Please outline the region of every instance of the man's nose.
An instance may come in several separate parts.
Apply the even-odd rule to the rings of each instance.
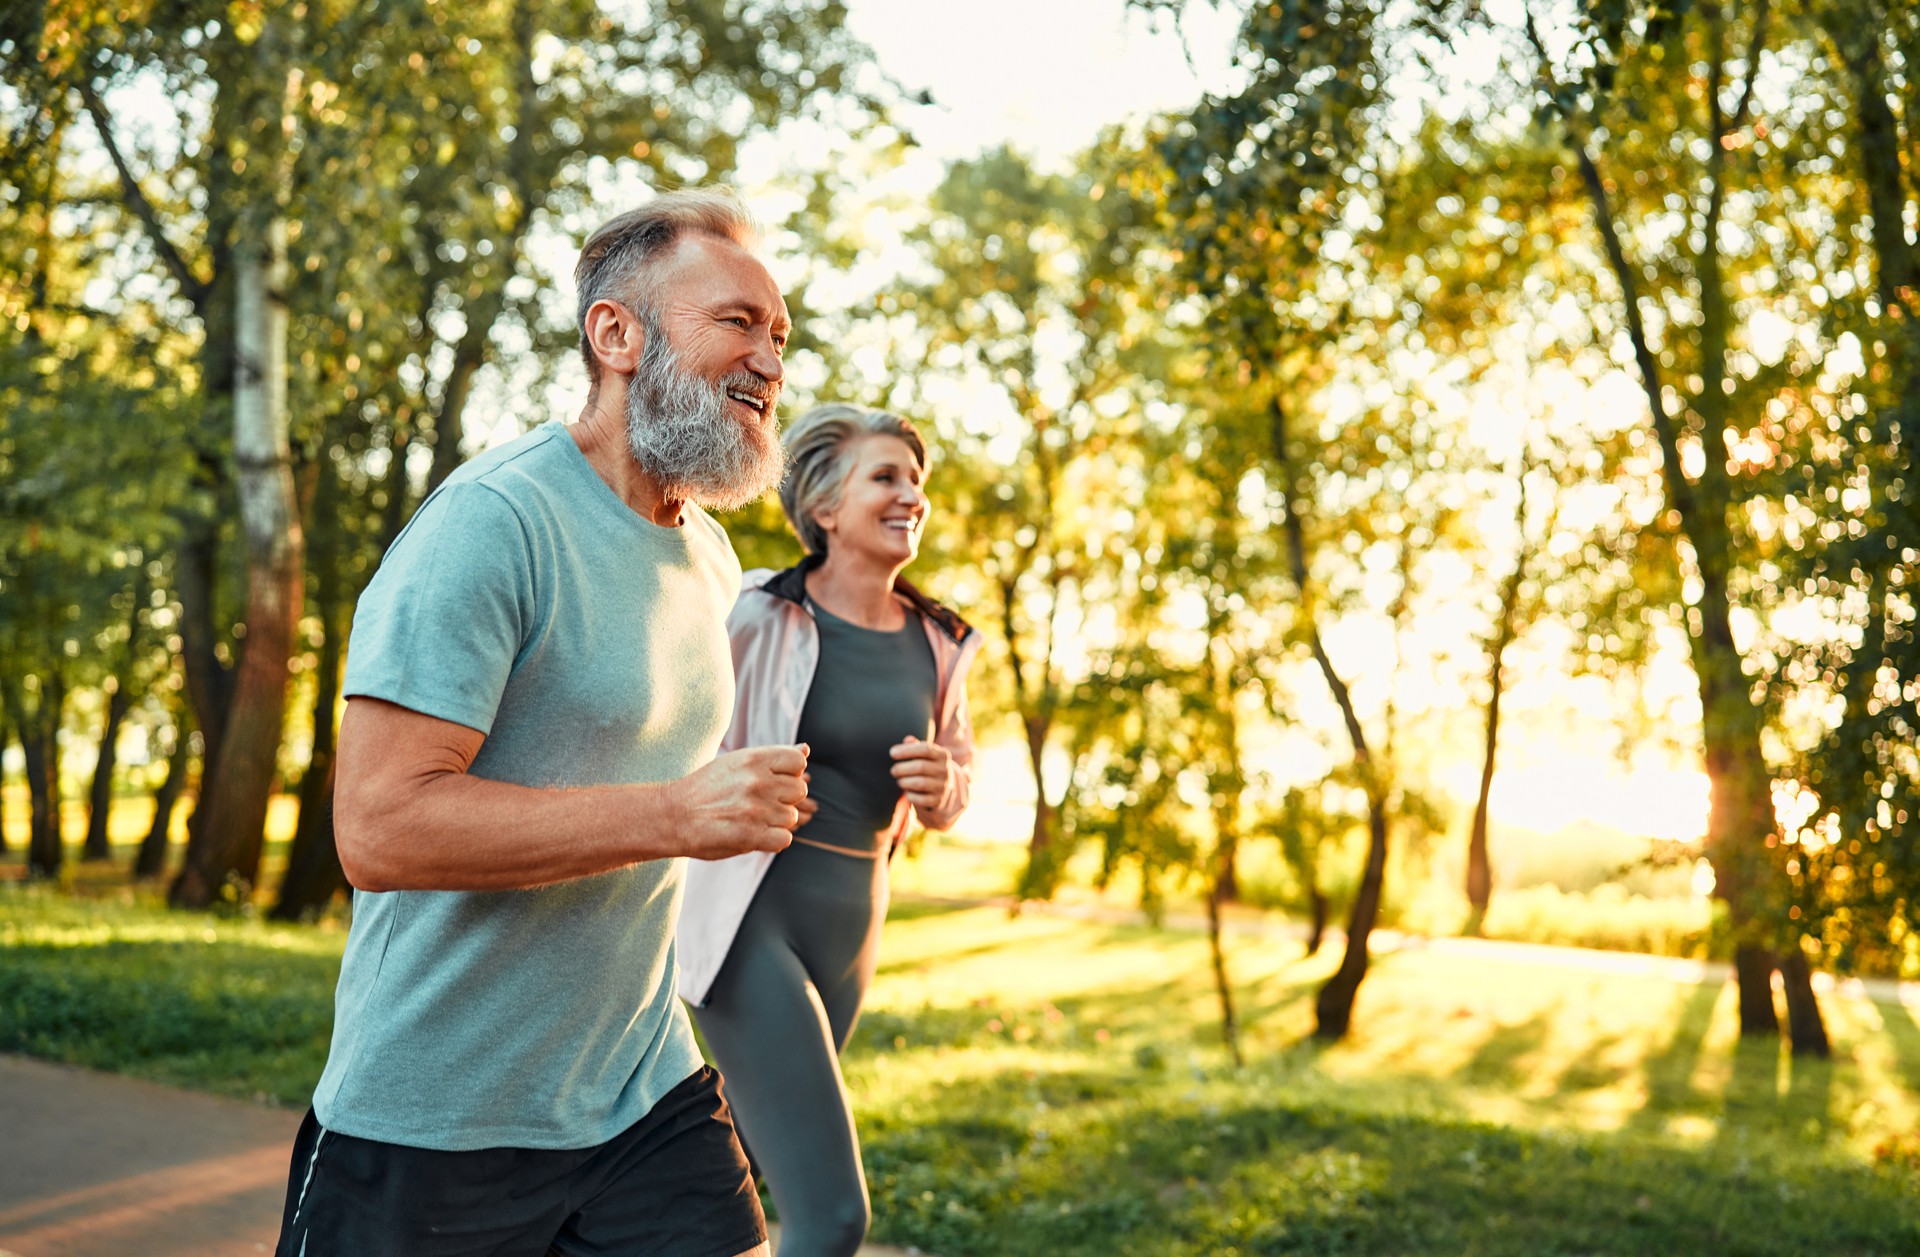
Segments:
[[[747,367],[770,384],[781,384],[784,378],[784,365],[781,357],[775,346],[771,332],[767,332],[756,339]]]

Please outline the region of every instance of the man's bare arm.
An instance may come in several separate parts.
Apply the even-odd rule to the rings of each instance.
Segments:
[[[708,859],[788,846],[804,795],[805,748],[765,746],[726,754],[674,783],[567,789],[530,788],[471,776],[467,771],[485,738],[479,731],[364,696],[350,701],[342,722],[338,748],[335,822],[340,861],[349,881],[360,890],[500,890],[529,888],[601,873],[651,859],[682,855]]]

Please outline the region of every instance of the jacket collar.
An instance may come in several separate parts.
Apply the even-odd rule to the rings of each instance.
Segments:
[[[925,595],[904,578],[896,578],[894,589],[921,615],[936,625],[957,644],[962,643],[975,631],[955,612]],[[804,607],[807,599],[805,576],[823,562],[823,556],[809,554],[794,566],[776,573],[760,587],[763,591]]]

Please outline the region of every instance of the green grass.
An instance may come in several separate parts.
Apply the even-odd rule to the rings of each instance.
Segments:
[[[332,996],[346,931],[333,922],[314,927],[267,926],[257,921],[167,912],[148,894],[79,899],[42,886],[0,886],[0,1049],[286,1106],[305,1105],[325,1060],[332,1020]]]
[[[912,905],[890,925],[884,966],[849,1057],[880,1237],[945,1254],[1712,1254],[1888,1254],[1920,1251],[1920,1183],[1897,1141],[1919,1116],[1920,1025],[1900,1006],[1829,1000],[1836,1060],[1796,1063],[1773,1048],[1737,1044],[1731,990],[1402,953],[1378,959],[1361,997],[1354,1036],[1330,1048],[1307,1043],[1312,995],[1334,958],[1299,962],[1297,949],[1244,945],[1233,953],[1251,1064],[1234,1072],[1218,1045],[1201,940],[1138,929]]]
[[[875,1238],[951,1257],[1101,1254],[1472,1254],[1486,1257],[1623,1254],[1909,1254],[1920,1250],[1920,1021],[1901,1005],[1828,999],[1836,1059],[1810,1063],[1736,1040],[1731,990],[1409,952],[1380,957],[1361,994],[1353,1037],[1333,1047],[1307,1042],[1313,994],[1335,957],[1302,960],[1295,944],[1237,941],[1232,954],[1250,1064],[1231,1070],[1218,1041],[1203,942],[1196,936],[902,898],[889,925],[881,971],[847,1057],[875,1206]],[[44,888],[0,887],[0,1047],[286,1105],[302,1104],[322,1065],[343,930],[170,914],[124,892],[83,899]]]

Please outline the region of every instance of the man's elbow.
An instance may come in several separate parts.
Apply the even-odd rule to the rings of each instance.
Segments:
[[[376,893],[404,888],[401,872],[389,857],[396,847],[391,840],[391,819],[360,801],[343,797],[337,800],[335,819],[335,841],[342,871],[348,883],[357,890]]]

